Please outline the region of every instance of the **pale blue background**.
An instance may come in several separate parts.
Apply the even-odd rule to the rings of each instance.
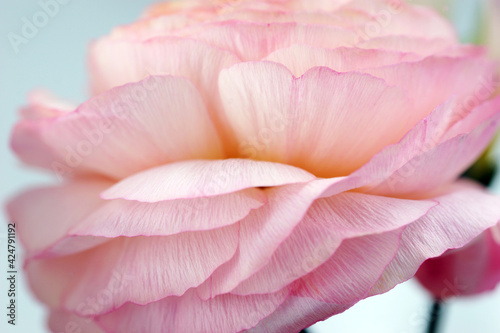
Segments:
[[[10,152],[7,144],[10,131],[17,117],[16,110],[26,102],[26,94],[34,87],[45,87],[68,99],[84,101],[87,89],[85,65],[87,44],[93,39],[109,32],[112,27],[133,21],[150,1],[86,0],[70,0],[27,45],[21,45],[19,55],[14,53],[7,39],[8,32],[20,33],[22,16],[30,17],[40,9],[37,1],[17,0],[0,0],[0,118],[1,138],[0,153],[2,184],[0,191],[0,201],[4,202],[12,194],[35,184],[55,182],[51,177],[20,166]],[[424,331],[430,300],[415,282],[411,281],[384,295],[363,301],[348,311],[310,329],[312,333],[332,332],[341,333],[420,333]],[[488,295],[454,302],[447,308],[442,333],[465,333],[472,332],[493,333],[500,332],[500,289],[496,293]],[[6,324],[5,310],[0,310],[0,332],[33,333],[46,332],[44,310],[32,297],[20,274],[18,289],[18,325],[14,328]],[[6,294],[7,286],[3,275],[6,270],[5,227],[0,228],[0,308],[5,309],[7,298]],[[465,20],[475,11],[466,10],[460,19]],[[0,226],[6,226],[3,215]]]

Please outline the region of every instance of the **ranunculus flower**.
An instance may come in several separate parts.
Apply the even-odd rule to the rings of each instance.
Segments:
[[[363,298],[382,293],[413,276],[423,261],[464,245],[500,220],[500,199],[485,192],[479,185],[456,179],[476,159],[492,138],[500,120],[500,98],[491,98],[498,84],[494,67],[481,48],[460,45],[451,26],[431,10],[395,1],[330,1],[271,0],[265,1],[188,1],[155,5],[137,22],[117,29],[91,46],[90,59],[93,97],[75,110],[45,94],[35,93],[13,133],[12,147],[23,162],[57,172],[64,184],[30,191],[14,199],[7,208],[27,251],[26,270],[34,293],[51,308],[50,327],[57,332],[76,326],[84,331],[129,332],[293,332],[345,310]]]

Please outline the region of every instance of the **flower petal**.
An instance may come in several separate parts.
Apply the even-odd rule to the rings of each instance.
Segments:
[[[457,34],[451,23],[431,9],[423,6],[418,6],[412,5],[404,1],[382,1],[354,0],[348,2],[345,7],[356,10],[360,10],[370,14],[370,19],[358,27],[359,31],[363,34],[364,39],[367,39],[380,36],[389,36],[393,35],[414,37],[419,38],[437,38],[452,42],[458,42]]]
[[[437,39],[431,39],[426,37],[420,38],[398,35],[394,35],[390,36],[378,36],[371,39],[362,40],[354,46],[365,49],[374,49],[418,54],[422,57],[425,57],[438,54],[446,54],[449,48],[455,45],[455,43],[448,40],[439,38]]]
[[[170,37],[158,37],[142,42],[123,41],[109,38],[100,40],[93,44],[91,48],[90,58],[92,75],[92,84],[94,93],[101,93],[111,88],[131,82],[139,81],[151,75],[169,75],[186,77],[197,87],[205,101],[209,102],[213,99],[219,73],[222,69],[239,62],[238,58],[229,52],[223,50],[195,40]]]
[[[111,90],[88,101],[75,111],[61,117],[44,119],[37,121],[23,121],[16,126],[12,138],[12,147],[24,162],[54,170],[63,176],[70,176],[74,174],[98,173],[113,178],[122,178],[144,169],[176,160],[199,158],[223,158],[220,142],[201,98],[192,84],[185,79],[170,77],[149,77],[148,79]],[[185,132],[191,133],[186,137]]]
[[[52,310],[50,313],[48,325],[52,332],[67,332],[102,333],[106,332],[98,326],[92,319],[80,317],[74,314],[63,311],[57,310]]]
[[[317,183],[313,182],[309,184],[297,184],[271,188],[265,191],[269,199],[267,204],[261,208],[250,213],[245,219],[240,222],[239,245],[238,250],[232,259],[217,269],[208,281],[197,288],[198,295],[205,300],[231,291],[240,283],[265,266],[281,243],[286,240],[305,215],[310,206],[329,184]]]
[[[101,205],[103,200],[98,197],[99,193],[111,185],[111,181],[86,179],[85,181],[76,181],[56,187],[47,187],[29,191],[11,200],[7,206],[10,221],[15,221],[18,234],[29,257],[44,250],[60,239],[66,236],[69,230],[76,225]]]
[[[406,227],[401,239],[401,246],[395,258],[387,268],[379,282],[371,291],[371,295],[383,293],[391,289],[396,285],[409,279],[415,274],[419,266],[427,259],[439,256],[445,251],[452,248],[459,248],[465,245],[486,229],[495,225],[500,221],[500,199],[496,196],[487,193],[477,185],[467,181],[459,181],[433,200],[439,201],[439,205],[431,209],[428,214],[417,221]]]
[[[463,119],[457,121],[457,107],[457,98],[452,98],[441,105],[409,131],[400,142],[386,147],[379,152],[367,163],[347,177],[339,178],[337,182],[330,181],[331,185],[321,197],[326,197],[357,188],[376,194],[395,196],[402,193],[406,195],[413,193],[417,190],[425,195],[425,189],[434,190],[447,181],[453,180],[462,172],[463,168],[471,164],[475,157],[479,155],[485,144],[494,132],[495,118],[499,118],[498,107],[499,98],[483,104],[475,108]],[[415,178],[419,172],[432,174],[431,170],[437,170],[428,167],[433,163],[441,171],[441,164],[447,158],[452,158],[460,162],[456,164],[445,162],[449,166],[438,174],[445,173],[445,178],[436,179],[437,173],[432,176],[433,182],[426,178]],[[454,139],[449,140],[449,135],[455,135]],[[461,149],[468,153],[461,156]],[[445,149],[452,147],[444,155]],[[316,182],[326,182],[326,180],[319,180]],[[424,163],[428,159],[430,163]],[[408,181],[408,187],[404,184]]]
[[[392,259],[397,250],[399,244],[400,230],[396,230],[391,232],[378,235],[365,236],[344,241],[338,251],[323,265],[302,279],[291,296],[271,315],[260,322],[251,332],[297,332],[331,316],[342,312],[351,307],[358,301],[366,296],[370,289],[380,277],[384,268]]]
[[[469,49],[462,57],[429,57],[417,62],[407,62],[376,68],[362,70],[365,72],[385,80],[388,84],[403,88],[409,96],[414,96],[412,101],[414,110],[420,114],[420,118],[423,118],[433,110],[451,97],[456,96],[458,99],[457,103],[462,107],[457,109],[463,117],[475,107],[492,96],[498,83],[490,78],[497,65],[486,59],[482,53],[478,54],[478,49]]]
[[[33,290],[41,298],[72,312],[85,316],[101,314],[117,308],[127,302],[146,304],[174,295],[183,295],[188,289],[198,286],[210,276],[214,270],[232,257],[237,249],[239,224],[204,232],[187,232],[172,236],[158,237],[136,237],[130,238],[120,237],[87,251],[68,256],[46,259],[37,259],[29,261],[27,265],[28,273]],[[59,281],[55,289],[52,281]],[[51,290],[48,296],[46,290]]]
[[[470,133],[459,135],[442,143],[420,155],[413,158],[395,172],[382,183],[370,189],[370,193],[382,195],[414,196],[423,195],[439,187],[440,185],[449,183],[453,181],[471,165],[480,155],[492,140],[500,123],[500,112],[486,121],[480,126]]]
[[[12,200],[7,207],[10,219],[16,222],[18,233],[27,251],[27,259],[68,255],[87,250],[106,242],[115,237],[126,236],[166,236],[188,231],[195,231],[216,229],[236,223],[245,217],[254,209],[258,209],[266,203],[267,198],[263,191],[254,188],[212,197],[166,201],[154,203],[145,203],[120,199],[105,201],[99,198],[99,193],[112,185],[111,181],[86,179],[68,183],[57,187],[48,187],[29,191]],[[43,216],[44,223],[40,223]]]
[[[69,231],[69,235],[78,236],[92,235],[105,237],[134,236],[164,236],[176,234],[187,231],[206,230],[214,229],[232,224],[241,220],[249,214],[251,210],[261,208],[267,200],[266,196],[260,189],[250,188],[245,190],[217,196],[191,199],[163,201],[148,203],[118,199],[106,203]]]
[[[233,192],[252,187],[266,187],[305,182],[315,179],[315,177],[304,170],[283,164],[245,159],[227,159],[213,161],[195,160],[185,161],[169,164],[139,173],[123,180],[101,194],[103,198],[108,200],[123,198],[127,200],[135,200],[143,202],[154,202],[186,198],[197,198],[214,196]]]
[[[240,284],[232,293],[242,295],[272,292],[282,289],[288,284],[314,270],[330,258],[339,248],[344,240],[365,235],[382,233],[400,228],[418,219],[427,213],[437,203],[430,201],[424,201],[406,200],[368,195],[364,194],[347,192],[328,198],[318,200],[313,204],[304,218],[289,237],[281,244],[265,267]]]
[[[202,97],[208,112],[224,144],[231,141],[227,136],[231,133],[223,133],[228,127],[223,124],[219,112],[221,108],[217,82],[220,71],[240,61],[237,56],[229,52],[192,39],[161,36],[146,40],[131,41],[113,38],[104,38],[94,43],[91,48],[90,55],[92,91],[97,94],[120,85],[141,80],[151,75],[166,75],[181,76],[190,80],[197,89]]]
[[[75,109],[75,106],[69,103],[58,98],[49,92],[44,90],[33,90],[29,95],[29,106],[21,109],[21,113],[22,119],[30,119],[34,120],[46,118],[57,117],[61,116]]]
[[[170,297],[154,303],[144,306],[128,304],[113,312],[97,318],[97,322],[109,332],[132,333],[159,333],[167,331],[173,333],[196,332],[213,332],[224,333],[239,332],[254,326],[263,318],[269,315],[286,299],[287,291],[281,291],[274,294],[245,296],[227,295],[222,295],[207,301],[200,300],[194,292],[189,292],[181,297]]]
[[[310,69],[317,66],[327,67],[338,72],[361,71],[368,68],[385,66],[407,61],[415,61],[421,58],[415,54],[384,50],[352,48],[344,47],[334,49],[318,48],[305,45],[294,45],[287,48],[280,49],[267,56],[264,60],[276,62],[284,65],[292,72],[295,77],[300,77]]]
[[[463,248],[448,251],[439,257],[430,259],[423,263],[420,267],[416,275],[419,281],[435,298],[443,300],[455,296],[472,295],[493,290],[500,281],[500,244],[496,243],[493,237],[491,230],[488,230],[474,240]]]
[[[238,64],[222,71],[219,82],[222,99],[227,117],[237,136],[240,148],[240,153],[254,159],[280,162],[300,167],[322,177],[342,176],[350,173],[363,165],[376,153],[389,144],[398,142],[422,117],[417,114],[410,117],[404,110],[409,104],[404,93],[397,88],[387,86],[383,81],[366,74],[354,73],[338,73],[323,67],[313,68],[301,77],[296,79],[284,66],[267,62]]]
[[[358,42],[358,36],[352,31],[338,27],[308,24],[301,24],[292,22],[282,23],[271,23],[267,24],[237,21],[229,21],[225,22],[218,22],[197,26],[187,30],[182,34],[196,36],[197,39],[222,49],[227,50],[235,54],[244,61],[261,60],[274,51],[296,44],[303,44],[320,47],[328,47],[332,48],[353,45]]]

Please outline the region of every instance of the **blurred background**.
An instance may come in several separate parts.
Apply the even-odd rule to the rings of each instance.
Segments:
[[[1,139],[0,152],[2,183],[0,190],[0,202],[4,202],[12,195],[29,187],[57,182],[53,176],[22,166],[11,153],[8,143],[10,132],[17,118],[17,111],[26,101],[26,95],[34,88],[43,87],[66,99],[78,102],[84,101],[87,96],[86,52],[88,43],[100,36],[107,34],[113,27],[134,21],[152,0],[100,0],[61,0],[60,10],[51,17],[16,49],[10,43],[9,34],[14,33],[20,35],[24,22],[43,10],[38,0],[3,0],[0,12],[0,122]],[[359,333],[363,332],[382,333],[424,333],[427,323],[432,300],[415,281],[409,281],[386,294],[365,300],[343,314],[336,316],[309,329],[309,333]],[[33,298],[21,272],[18,276],[17,295],[17,326],[7,324],[7,281],[5,277],[7,269],[7,222],[3,213],[0,232],[0,306],[3,310],[0,314],[0,332],[14,333],[46,333],[46,314],[42,306]],[[440,333],[465,333],[472,332],[493,333],[500,332],[500,287],[495,292],[477,297],[450,301],[446,306]],[[480,0],[455,0],[452,7],[449,1],[420,0],[436,5],[441,12],[452,17],[463,40],[469,42],[477,40],[478,30],[474,27],[483,26],[481,20]],[[497,176],[493,190],[500,194],[500,180]]]

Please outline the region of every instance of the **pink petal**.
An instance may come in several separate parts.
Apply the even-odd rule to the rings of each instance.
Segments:
[[[387,86],[384,82],[369,75],[357,73],[337,73],[327,68],[321,67],[313,68],[301,77],[296,79],[284,66],[267,62],[249,63],[239,64],[222,71],[219,82],[221,94],[227,118],[237,134],[241,154],[253,159],[269,160],[294,165],[312,172],[317,176],[325,177],[340,176],[348,174],[365,164],[372,156],[386,146],[400,140],[420,119],[418,114],[410,118],[407,112],[402,112],[410,105],[404,94],[397,88]]]
[[[106,242],[110,238],[122,236],[167,236],[187,231],[210,230],[233,224],[244,218],[254,209],[258,209],[266,203],[267,198],[263,191],[253,188],[217,196],[146,203],[119,199],[108,201],[101,200],[98,194],[112,185],[110,181],[86,179],[68,183],[57,187],[48,187],[29,191],[11,200],[7,207],[10,219],[16,222],[18,233],[27,251],[27,258],[36,257],[46,257],[67,255],[83,251]]]
[[[409,95],[414,97],[413,108],[418,115],[423,118],[442,103],[453,96],[457,96],[459,107],[456,112],[460,112],[462,118],[475,107],[489,98],[493,93],[498,83],[490,79],[496,65],[485,59],[484,55],[478,54],[476,49],[470,49],[471,54],[456,58],[444,57],[430,57],[418,62],[406,63],[401,63],[384,67],[362,70],[365,72],[383,79],[390,85],[394,85],[403,88]],[[489,92],[483,94],[483,89]]]
[[[151,75],[166,75],[181,76],[190,80],[198,90],[205,103],[211,119],[222,137],[222,144],[231,145],[230,133],[223,133],[228,129],[225,125],[218,112],[221,108],[217,82],[220,71],[240,61],[237,56],[229,52],[195,40],[182,38],[161,36],[146,40],[139,40],[135,41],[110,37],[99,40],[92,45],[90,53],[91,83],[93,93],[98,94],[116,86],[141,80]]]
[[[92,45],[90,56],[93,89],[94,93],[101,93],[113,87],[141,80],[151,75],[170,75],[186,77],[197,87],[205,101],[212,101],[216,93],[217,81],[220,70],[238,62],[238,58],[229,52],[225,51],[195,40],[170,37],[159,37],[145,41],[126,41],[109,38],[100,40]]]
[[[62,311],[56,310],[52,310],[50,314],[48,326],[49,325],[50,331],[58,333],[62,332],[67,333],[73,332],[90,333],[105,333],[94,321],[93,319],[80,317],[74,314]]]
[[[370,184],[383,181],[393,172],[402,167],[407,161],[430,147],[445,134],[450,122],[450,116],[456,103],[452,100],[442,105],[422,121],[398,144],[386,147],[383,151],[375,156],[369,163],[349,177],[326,179],[318,179],[306,185],[300,192],[305,194],[309,193],[313,198],[322,197],[328,197],[354,188],[365,187]],[[260,270],[270,259],[280,243],[289,236],[289,229],[285,229],[284,233],[277,237],[274,243],[266,243],[262,246],[257,247],[258,252],[248,250],[248,254],[238,252],[234,258],[217,270],[210,283],[206,283],[198,290],[203,299],[222,292],[228,292],[256,271]],[[262,240],[258,233],[254,232],[256,236],[242,232],[241,245],[248,239],[248,244]],[[294,227],[298,221],[289,219]],[[294,203],[293,208],[299,208]],[[303,214],[296,212],[296,216]],[[250,220],[252,214],[246,219]],[[258,220],[263,221],[263,217]],[[242,248],[240,244],[240,252]]]
[[[493,117],[486,121],[470,133],[457,136],[444,142],[424,153],[411,159],[403,166],[395,172],[383,182],[369,191],[381,195],[422,195],[439,187],[440,185],[449,183],[456,179],[476,160],[491,141],[495,134],[500,122],[500,112]]]
[[[312,46],[333,48],[353,45],[359,40],[355,33],[342,28],[330,26],[314,25],[310,24],[304,25],[292,22],[282,23],[271,23],[267,24],[236,21],[229,21],[225,22],[217,22],[196,27],[187,30],[182,34],[193,36],[197,39],[225,50],[235,53],[242,61],[261,60],[271,53],[279,49],[288,47],[294,44],[304,44]]]
[[[29,95],[29,102],[30,106],[21,109],[21,113],[22,119],[30,119],[34,120],[46,118],[57,117],[61,116],[75,109],[75,106],[67,102],[61,100],[47,91],[43,90],[34,90]]]
[[[440,54],[446,55],[450,47],[455,46],[454,42],[444,39],[432,39],[425,37],[420,38],[398,35],[392,36],[377,36],[371,39],[362,40],[354,46],[365,49],[380,49],[389,51],[393,51],[417,54],[423,57]]]
[[[319,48],[302,45],[292,45],[291,47],[280,49],[267,56],[265,60],[276,62],[285,65],[296,77],[300,77],[310,69],[319,66],[328,67],[337,72],[360,71],[368,68],[385,66],[407,61],[414,61],[421,58],[415,54],[392,51],[372,49],[346,48],[347,47],[333,49]]]
[[[490,195],[478,186],[470,182],[460,181],[447,189],[446,192],[434,198],[440,204],[430,210],[428,214],[412,224],[406,227],[401,240],[401,246],[396,257],[387,268],[379,282],[371,291],[371,295],[383,293],[391,289],[396,285],[412,277],[422,262],[429,258],[437,257],[447,250],[453,248],[460,248],[469,242],[486,229],[491,227],[500,221],[500,199],[496,196]]]
[[[315,179],[315,177],[304,170],[283,164],[245,159],[227,159],[223,160],[192,160],[173,163],[141,172],[123,180],[101,194],[103,198],[108,200],[122,198],[128,200],[135,200],[143,202],[155,202],[175,199],[209,197],[233,192],[252,187],[266,187],[305,182]]]
[[[245,296],[223,295],[207,301],[201,301],[194,292],[189,292],[181,297],[172,297],[144,306],[128,304],[115,311],[97,318],[97,322],[110,333],[114,332],[127,333],[159,333],[167,331],[173,333],[196,332],[213,332],[222,333],[239,332],[253,327],[263,318],[269,315],[286,299],[287,291],[281,291],[273,294]]]
[[[105,244],[87,251],[70,256],[39,260],[31,260],[27,266],[28,273],[33,290],[41,299],[52,304],[57,304],[67,310],[85,316],[101,314],[117,308],[127,302],[147,304],[169,296],[184,294],[188,289],[198,286],[210,276],[214,270],[232,257],[237,249],[239,224],[210,231],[182,233],[174,236],[158,237],[150,237],[116,238]],[[58,281],[57,286],[53,286],[54,281]]]
[[[488,230],[463,248],[452,250],[439,257],[427,260],[419,269],[416,276],[421,284],[437,299],[446,299],[450,297],[457,296],[472,295],[493,290],[500,281],[500,244],[496,243],[490,230]]]
[[[323,265],[303,278],[295,288],[296,290],[275,312],[260,322],[251,332],[297,332],[331,316],[342,312],[349,308],[366,295],[379,278],[384,268],[393,258],[399,245],[400,229],[385,234],[365,236],[344,241],[338,251]]]
[[[368,15],[363,13],[354,13],[350,12],[346,15],[341,15],[345,13],[331,13],[315,11],[315,12],[310,11],[306,12],[300,11],[287,11],[279,8],[266,10],[265,11],[260,8],[251,8],[256,2],[247,2],[247,6],[243,6],[239,7],[234,11],[223,13],[217,16],[216,20],[221,21],[232,21],[236,20],[245,22],[264,23],[268,23],[272,24],[279,23],[296,22],[302,24],[311,24],[333,26],[337,27],[348,28],[357,23],[361,23],[366,22]]]
[[[206,230],[214,229],[236,223],[248,215],[251,210],[261,208],[267,200],[266,196],[261,190],[250,188],[245,190],[217,196],[182,200],[161,201],[152,203],[147,203],[117,199],[106,203],[69,231],[70,235],[80,236],[89,235],[106,237],[131,236],[163,236],[176,234],[187,231]]]
[[[349,306],[366,297],[371,288],[380,278],[385,268],[395,256],[400,246],[401,229],[384,233],[369,235],[344,241],[338,251],[327,261],[317,269],[301,279],[301,288],[295,293],[299,296],[309,297],[330,303]]]
[[[500,96],[499,96],[482,104],[476,107],[470,112],[464,116],[463,113],[461,119],[455,115],[454,119],[455,123],[447,130],[446,135],[442,138],[445,140],[453,138],[459,135],[472,132],[477,127],[486,122],[500,113]],[[481,93],[486,93],[483,88]]]
[[[240,283],[265,266],[279,246],[289,236],[305,215],[310,206],[329,184],[317,183],[307,184],[298,184],[272,188],[265,190],[269,200],[267,204],[261,208],[250,213],[245,219],[240,222],[239,240],[239,247],[234,257],[215,271],[211,278],[198,288],[198,295],[203,299],[208,299],[221,294],[229,292],[235,288]]]
[[[115,27],[109,35],[109,39],[120,41],[128,41],[132,42],[145,41],[154,38],[172,34],[178,30],[189,26],[195,24],[199,23],[200,19],[196,18],[180,14],[182,15],[167,15],[141,19],[129,25]]]
[[[192,84],[185,79],[170,77],[151,77],[143,81],[116,88],[96,97],[85,103],[77,110],[61,117],[31,121],[23,121],[16,126],[12,138],[12,147],[24,162],[51,169],[62,176],[85,173],[98,173],[114,178],[121,178],[147,168],[177,160],[199,158],[218,158],[223,157],[219,140],[200,96]],[[185,132],[191,133],[187,138]]]
[[[347,8],[362,10],[372,15],[369,20],[355,28],[365,39],[381,36],[407,36],[419,38],[442,39],[452,42],[458,42],[457,34],[451,23],[436,13],[436,11],[426,7],[412,5],[403,1],[380,1],[357,0],[348,2]]]
[[[496,120],[491,119],[499,110],[497,106],[500,99],[493,100],[473,109],[464,119],[457,121],[456,115],[460,113],[456,98],[452,98],[441,105],[409,131],[401,141],[396,144],[387,146],[378,153],[367,163],[347,177],[342,178],[335,182],[330,180],[332,184],[321,197],[326,197],[357,188],[361,188],[371,193],[396,195],[400,193],[408,193],[414,190],[411,186],[405,187],[406,181],[410,186],[412,178],[414,186],[422,185],[416,189],[421,192],[427,188],[433,190],[445,182],[454,179],[462,172],[463,168],[471,164],[474,159],[471,155],[478,156],[484,147],[476,144],[487,142],[491,137],[493,130],[488,124],[493,125]],[[435,165],[442,163],[447,158],[453,158],[459,161],[459,164],[444,163],[449,166],[442,171],[447,177],[436,180],[437,174],[431,180],[424,178],[415,179],[418,173],[432,173],[429,164],[425,163],[426,159]],[[451,145],[452,149],[442,156],[438,153]],[[448,137],[455,133],[461,133],[459,137],[449,141]],[[490,117],[483,124],[479,123],[485,116]],[[469,154],[461,156],[461,149]],[[319,180],[316,182],[328,182],[325,180]],[[429,157],[434,156],[435,162]],[[459,155],[452,155],[458,151]],[[441,169],[441,164],[437,167]]]
[[[341,313],[351,306],[334,304],[308,297],[292,296],[288,297],[284,303],[272,314],[260,321],[258,325],[251,329],[246,331],[248,333],[259,333],[263,332],[270,333],[293,332],[298,332],[311,326],[318,321],[325,320],[335,314]]]
[[[317,200],[311,207],[306,215],[290,236],[279,247],[265,267],[240,284],[232,293],[242,295],[272,292],[282,289],[288,284],[317,268],[338,251],[340,244],[346,239],[367,235],[381,233],[400,228],[418,219],[437,203],[430,201],[417,201],[383,197],[347,192],[329,198]]]
[[[495,226],[491,228],[491,232],[493,239],[497,242],[495,243],[500,244],[500,223]]]
[[[7,206],[10,221],[15,221],[18,235],[27,251],[28,257],[45,249],[67,235],[68,231],[101,205],[103,200],[99,198],[99,193],[110,186],[111,182],[104,180],[95,180],[87,179],[83,181],[77,181],[56,187],[50,187],[31,190],[11,200]]]

